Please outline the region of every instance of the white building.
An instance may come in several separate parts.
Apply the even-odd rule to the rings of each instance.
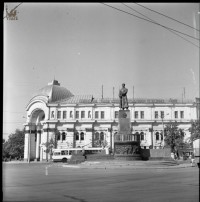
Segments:
[[[117,137],[118,129],[118,121],[119,99],[95,99],[90,95],[73,95],[70,91],[63,87],[62,88],[56,79],[43,88],[38,91],[28,104],[26,108],[27,112],[27,120],[25,124],[25,137],[24,158],[26,161],[30,152],[30,159],[45,160],[47,156],[45,149],[44,143],[48,141],[52,138],[57,141],[57,148],[74,147],[95,147],[101,145],[103,141],[113,152],[115,138]],[[156,99],[135,99],[134,101],[129,99],[129,108],[131,116],[131,125],[132,133],[127,140],[132,141],[140,141],[141,147],[149,148],[150,146],[156,149],[163,145],[163,141],[162,132],[165,124],[171,121],[177,121],[179,127],[183,129],[185,134],[185,141],[190,135],[188,130],[191,125],[191,120],[197,120],[197,109],[195,101],[181,101],[169,99],[170,100]]]

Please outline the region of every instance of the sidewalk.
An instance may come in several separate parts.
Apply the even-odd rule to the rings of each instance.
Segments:
[[[169,169],[182,168],[186,168],[191,167],[191,164],[188,162],[183,162],[185,161],[179,162],[178,161],[179,164],[178,165],[175,163],[164,161],[118,161],[112,160],[110,161],[86,161],[82,163],[78,164],[58,163],[54,163],[51,161],[48,162],[44,161],[31,161],[30,164],[50,164],[53,166],[56,165],[56,166],[60,166],[68,168],[79,168],[86,169],[84,168],[99,169],[115,169],[119,168],[140,169]],[[29,164],[27,161],[16,161],[15,160],[11,161],[4,162],[2,163],[9,164]],[[196,166],[195,166],[195,167],[199,168]]]
[[[74,165],[66,164],[62,165],[63,167],[74,168],[80,168],[89,169],[87,168],[96,169],[115,169],[119,168],[140,169],[167,169],[184,168],[191,167],[191,164],[189,163],[182,163],[178,165],[176,164],[170,164],[170,162],[162,161],[90,161],[86,161],[82,163]]]

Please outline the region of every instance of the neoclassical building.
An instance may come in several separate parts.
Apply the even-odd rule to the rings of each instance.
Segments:
[[[109,147],[113,152],[115,141],[120,141],[118,134],[118,125],[119,99],[103,98],[95,98],[91,95],[74,95],[67,89],[63,87],[54,79],[51,83],[37,91],[31,99],[26,107],[27,115],[27,119],[25,125],[25,136],[24,159],[27,160],[29,156],[32,161],[36,159],[41,161],[47,158],[46,148],[44,143],[49,142],[51,138],[57,142],[57,148],[80,147]],[[129,99],[129,105],[131,125],[131,134],[127,136],[125,141],[139,141],[142,148],[148,148],[150,147],[156,149],[162,147],[164,143],[163,138],[163,130],[166,123],[175,121],[178,123],[178,127],[183,129],[185,134],[185,140],[190,137],[189,129],[191,125],[191,120],[197,120],[197,102],[189,100],[180,101],[176,99],[171,99],[167,100],[163,99]]]

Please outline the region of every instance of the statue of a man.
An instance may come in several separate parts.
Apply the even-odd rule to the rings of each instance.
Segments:
[[[123,82],[122,87],[119,92],[120,104],[120,109],[124,109],[123,110],[126,108],[127,110],[129,106],[128,107],[128,103],[127,94],[128,90],[129,89],[125,88],[125,84]]]

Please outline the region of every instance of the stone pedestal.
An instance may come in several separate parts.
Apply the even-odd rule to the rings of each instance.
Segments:
[[[126,135],[131,134],[131,129],[130,114],[130,110],[119,110],[119,125],[118,134],[122,136],[122,138],[120,138],[123,142],[124,137],[123,139],[123,135]]]
[[[139,148],[140,146],[138,142],[134,141],[133,140],[133,136],[131,133],[131,125],[130,114],[130,110],[119,110],[119,124],[118,133],[115,137],[114,149],[115,153],[115,159],[126,160],[141,160]]]

